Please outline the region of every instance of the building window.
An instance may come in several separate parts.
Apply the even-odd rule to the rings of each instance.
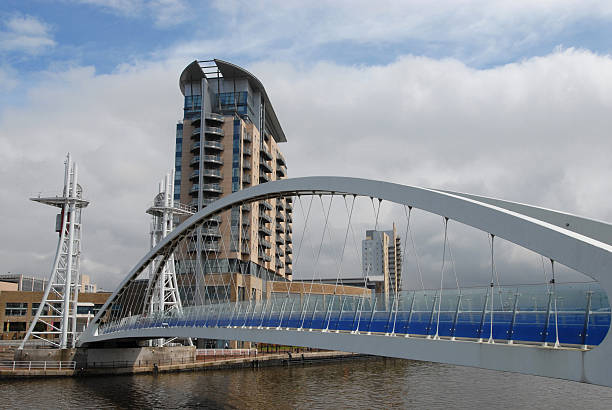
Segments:
[[[34,316],[35,316],[39,307],[40,303],[32,303],[31,315]],[[48,308],[44,308],[41,314],[43,315],[47,315],[48,313]]]
[[[26,330],[26,322],[4,322],[4,331],[7,332],[22,332]]]
[[[27,313],[28,304],[26,302],[20,303],[22,302],[8,302],[10,303],[6,303],[5,314],[5,316],[25,316]]]

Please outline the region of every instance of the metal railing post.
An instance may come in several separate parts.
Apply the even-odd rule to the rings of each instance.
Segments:
[[[507,343],[509,344],[513,344],[513,336],[516,317],[518,310],[518,297],[521,295],[517,292],[514,296],[515,296],[515,300],[514,301],[512,318],[508,332],[508,339]]]

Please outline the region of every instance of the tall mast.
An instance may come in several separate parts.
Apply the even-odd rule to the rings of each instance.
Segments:
[[[75,346],[77,335],[77,316],[78,294],[80,287],[81,222],[81,210],[90,203],[82,198],[82,189],[78,182],[78,169],[68,152],[65,163],[64,184],[61,196],[30,198],[34,201],[62,209],[56,218],[56,230],[59,234],[58,244],[51,273],[44,292],[43,297],[24,339],[18,349],[23,349],[29,339],[43,340],[49,345],[62,349]]]

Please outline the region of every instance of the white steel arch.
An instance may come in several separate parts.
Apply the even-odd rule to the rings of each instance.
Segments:
[[[556,377],[605,385],[612,385],[612,366],[607,365],[612,359],[612,338],[609,334],[597,348],[589,351],[491,345],[468,342],[395,338],[376,335],[357,335],[335,334],[317,332],[306,337],[304,333],[292,331],[249,329],[186,329],[146,329],[115,335],[98,336],[96,330],[101,317],[121,292],[156,257],[170,255],[176,245],[212,215],[240,204],[272,197],[317,193],[368,196],[424,210],[462,223],[497,236],[563,264],[596,280],[607,294],[612,294],[612,247],[606,238],[612,238],[612,225],[558,212],[505,201],[365,179],[321,176],[279,180],[239,191],[216,201],[185,221],[139,261],[104,305],[80,340],[80,344],[115,338],[136,338],[182,336],[265,341],[273,343],[295,344],[422,360],[427,360]]]

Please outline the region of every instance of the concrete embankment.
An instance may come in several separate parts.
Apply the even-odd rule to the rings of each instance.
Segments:
[[[320,362],[350,359],[354,359],[365,356],[351,353],[333,351],[268,353],[239,357],[209,357],[204,360],[186,355],[177,355],[183,357],[168,358],[169,352],[161,351],[158,347],[156,354],[151,356],[149,351],[137,356],[147,358],[128,362],[120,360],[106,361],[77,362],[75,369],[20,369],[0,368],[0,378],[68,377],[75,376],[115,375],[150,373],[161,373],[240,368],[257,368],[271,366],[285,366],[302,365]],[[88,353],[94,357],[100,357],[96,351],[93,355],[91,351]],[[108,353],[104,352],[101,356],[108,358]]]

